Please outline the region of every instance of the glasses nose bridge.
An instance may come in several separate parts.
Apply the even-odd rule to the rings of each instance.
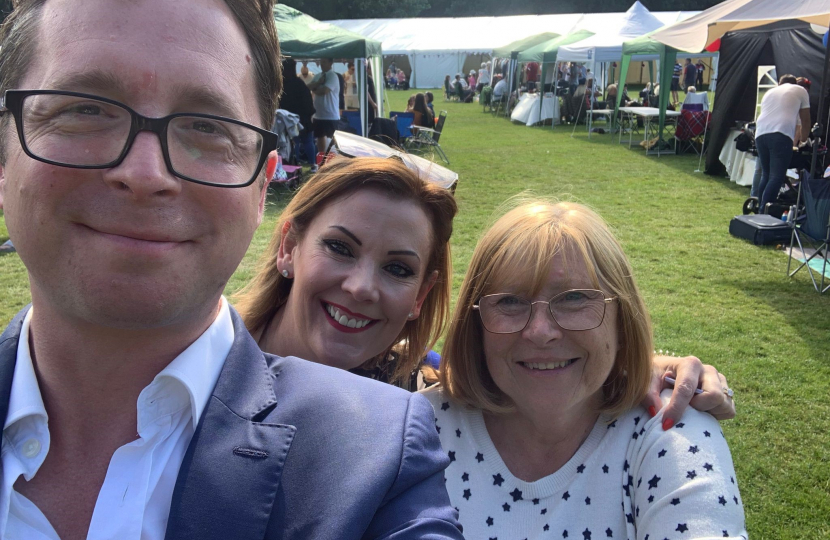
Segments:
[[[529,302],[530,310],[527,322],[525,326],[526,327],[530,325],[533,319],[533,311],[536,304],[547,304],[547,312],[552,320],[556,325],[561,327],[561,325],[556,318],[553,312],[550,300],[539,300],[534,302]]]

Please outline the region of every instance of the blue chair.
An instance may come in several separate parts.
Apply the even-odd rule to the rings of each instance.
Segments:
[[[342,112],[342,118],[348,123],[349,127],[353,129],[356,134],[362,135],[361,124],[360,111],[346,110]]]
[[[405,112],[396,112],[392,111],[389,115],[391,119],[395,119],[400,138],[404,140],[412,137],[411,127],[414,122],[414,114]]]

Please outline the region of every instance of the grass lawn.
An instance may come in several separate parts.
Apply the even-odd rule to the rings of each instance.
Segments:
[[[830,538],[830,438],[827,434],[830,421],[830,296],[819,297],[804,274],[791,280],[785,276],[786,258],[779,250],[754,246],[728,235],[728,221],[739,212],[749,190],[723,179],[692,173],[697,166],[696,156],[646,157],[641,149],[618,144],[612,135],[595,135],[589,140],[583,127],[572,138],[570,127],[529,128],[484,114],[477,104],[445,103],[437,90],[435,108],[449,112],[441,142],[460,178],[456,194],[460,207],[453,240],[456,291],[477,239],[506,199],[521,192],[580,201],[593,207],[612,224],[631,259],[654,321],[657,348],[681,354],[694,354],[724,371],[736,393],[739,418],[722,423],[733,453],[750,533],[754,539]],[[0,256],[0,321],[4,324],[29,301],[27,276],[17,255]],[[249,279],[257,257],[264,250],[278,214],[290,194],[282,190],[271,197],[268,216],[228,288],[232,293]],[[409,92],[388,92],[393,110],[403,110]],[[7,238],[4,222],[0,219],[0,243]]]

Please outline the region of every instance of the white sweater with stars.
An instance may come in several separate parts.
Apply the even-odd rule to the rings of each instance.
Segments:
[[[510,473],[490,439],[480,410],[469,409],[450,400],[438,386],[423,392],[434,406],[441,444],[452,460],[445,472],[446,484],[452,504],[458,509],[465,537],[469,540],[515,540],[556,539],[596,540],[609,538],[635,540],[680,540],[708,538],[747,538],[743,509],[729,450],[717,421],[710,415],[689,409],[677,425],[666,432],[662,428],[662,414],[650,419],[644,409],[637,408],[610,422],[601,416],[586,440],[569,461],[558,472],[533,482],[522,481]]]

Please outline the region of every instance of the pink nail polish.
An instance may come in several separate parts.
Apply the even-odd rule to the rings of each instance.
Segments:
[[[650,415],[653,419],[654,416],[656,416],[656,408],[652,405],[653,406],[649,406],[648,411]]]
[[[674,424],[674,420],[669,418],[667,418],[663,420],[662,426],[664,430],[669,430]]]

